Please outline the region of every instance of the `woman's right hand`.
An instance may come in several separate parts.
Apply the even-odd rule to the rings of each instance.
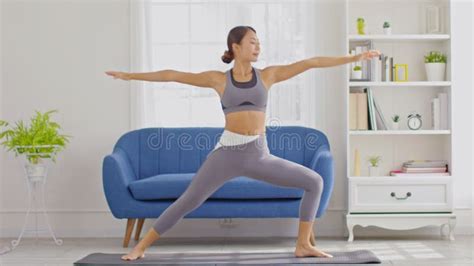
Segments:
[[[106,71],[105,73],[110,76],[114,77],[114,79],[131,80],[130,73],[125,72],[111,71]]]

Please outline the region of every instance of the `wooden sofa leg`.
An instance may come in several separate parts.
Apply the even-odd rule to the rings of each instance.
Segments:
[[[129,241],[131,237],[131,236],[134,226],[136,219],[128,219],[127,222],[127,224],[125,236],[123,244],[123,247],[128,247]]]
[[[138,219],[138,221],[135,233],[135,240],[138,241],[140,237],[141,231],[145,220],[143,217],[142,219]]]

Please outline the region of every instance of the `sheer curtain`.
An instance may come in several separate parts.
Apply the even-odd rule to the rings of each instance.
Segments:
[[[257,68],[264,68],[270,65],[287,64],[315,56],[317,51],[316,38],[314,30],[315,22],[316,1],[270,1],[266,0],[248,1],[203,1],[183,0],[179,1],[145,0],[131,0],[131,72],[148,72],[169,69],[196,73],[208,70],[216,70],[225,71],[232,68],[234,61],[229,64],[223,63],[220,58],[227,46],[226,41],[229,30],[238,25],[249,25],[255,29],[261,44],[261,53],[258,61],[252,65]],[[225,119],[219,100],[219,95],[213,89],[196,87],[175,82],[159,82],[131,81],[131,119],[132,129],[147,127],[176,127],[225,126]],[[318,73],[314,70],[309,70],[286,81],[273,85],[269,93],[266,117],[266,124],[271,126],[284,125],[300,125],[317,128],[322,97],[318,96],[321,89],[315,86],[318,81]]]

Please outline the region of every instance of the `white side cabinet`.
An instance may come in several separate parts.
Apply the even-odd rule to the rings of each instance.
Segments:
[[[349,233],[349,241],[353,241],[354,238],[353,229],[355,225],[367,226],[372,225],[389,229],[404,230],[417,228],[429,225],[441,225],[440,232],[444,236],[443,226],[448,225],[448,234],[450,239],[454,241],[453,230],[456,223],[455,217],[452,213],[453,206],[452,199],[452,177],[446,177],[434,176],[432,177],[418,177],[414,178],[398,177],[349,177],[349,207],[350,211],[347,217],[347,226]]]
[[[376,77],[375,64],[368,61],[372,67],[370,78],[363,80],[352,80],[351,75],[353,65],[348,64],[346,70],[346,124],[348,204],[346,219],[349,234],[348,241],[353,241],[354,237],[353,229],[357,225],[364,227],[373,226],[395,230],[406,230],[429,226],[439,226],[441,235],[453,240],[453,232],[456,222],[456,217],[453,212],[453,186],[456,170],[452,166],[452,95],[456,91],[451,82],[451,48],[450,23],[451,13],[449,0],[422,1],[418,0],[401,2],[396,0],[381,1],[369,0],[346,0],[346,46],[348,53],[361,43],[368,43],[388,57],[393,57],[393,64],[406,66],[407,80],[382,80]],[[386,129],[382,125],[382,119],[376,119],[377,129],[369,124],[368,129],[354,128],[353,118],[358,116],[350,106],[350,93],[369,91],[385,120]],[[412,176],[391,176],[390,171],[401,169],[403,163],[410,160],[445,160],[448,164],[448,175],[427,174]],[[430,51],[440,51],[447,56],[445,80],[427,81],[424,58]],[[447,95],[447,109],[444,114],[448,123],[440,128],[434,125],[431,101],[441,94]],[[408,127],[408,116],[414,112],[421,115],[422,124],[419,129],[413,130]],[[370,174],[368,156],[381,156],[378,174]],[[365,23],[365,34],[359,34],[357,21],[361,17]],[[394,115],[400,115],[400,122],[397,128],[393,127],[391,122]],[[392,29],[390,34],[385,34],[382,27],[388,21]],[[437,15],[437,19],[431,21],[427,16]],[[356,164],[356,150],[359,155],[358,168]],[[434,21],[438,21],[436,25],[427,25]]]

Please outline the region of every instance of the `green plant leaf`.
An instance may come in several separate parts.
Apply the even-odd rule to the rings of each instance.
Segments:
[[[9,151],[14,150],[16,155],[24,153],[43,153],[46,155],[32,155],[28,157],[28,160],[33,163],[37,162],[40,157],[55,159],[54,158],[56,154],[53,147],[35,147],[35,146],[50,145],[58,145],[58,151],[63,149],[68,141],[72,136],[59,134],[60,124],[50,120],[50,115],[59,111],[55,110],[51,110],[44,113],[35,110],[35,115],[31,118],[29,127],[22,121],[17,121],[14,126],[0,133],[0,139],[6,139],[1,144]],[[14,149],[18,146],[33,146],[30,148],[22,148]],[[0,120],[2,126],[7,126],[8,122]]]

